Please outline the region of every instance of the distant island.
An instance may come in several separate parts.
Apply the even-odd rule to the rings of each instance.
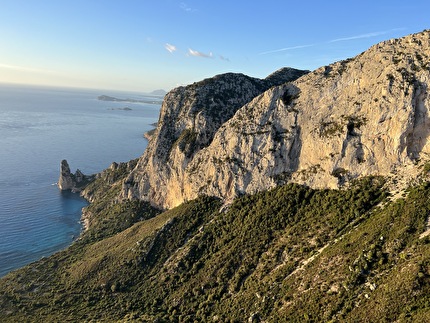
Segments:
[[[99,97],[98,95],[98,100],[104,101],[115,102],[120,102],[137,103],[156,104],[161,104],[162,102],[163,101],[155,98],[153,99],[135,99],[129,98],[123,99],[110,96],[106,95],[100,95]]]
[[[152,95],[160,96],[164,96],[168,93],[166,91],[162,89],[157,89],[159,90],[155,90],[150,93]]]
[[[125,107],[121,108],[111,108],[108,110],[118,110],[127,111],[131,111],[132,109],[128,107]]]

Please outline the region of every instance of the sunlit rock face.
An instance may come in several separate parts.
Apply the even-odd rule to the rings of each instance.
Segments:
[[[163,208],[169,208],[182,202],[184,195],[182,181],[188,164],[200,150],[204,149],[210,145],[215,134],[221,126],[234,115],[236,111],[257,96],[271,87],[296,79],[308,72],[289,68],[284,68],[270,75],[265,79],[252,78],[244,75],[231,73],[219,75],[185,87],[178,87],[167,94],[164,99],[161,110],[158,125],[152,137],[144,154],[124,185],[122,196],[126,198],[137,198],[149,201],[154,205]]]
[[[122,197],[144,199],[161,208],[170,208],[202,194],[215,195],[227,201],[241,194],[252,193],[291,181],[319,188],[338,188],[359,177],[370,175],[396,175],[405,178],[414,176],[417,163],[428,158],[430,151],[429,136],[430,130],[428,88],[430,73],[430,31],[424,31],[404,38],[382,42],[354,58],[322,67],[309,74],[287,69],[279,72],[284,77],[271,86],[269,79],[259,80],[236,74],[225,74],[185,87],[177,88],[166,95],[161,111],[158,127],[145,153],[123,186]]]

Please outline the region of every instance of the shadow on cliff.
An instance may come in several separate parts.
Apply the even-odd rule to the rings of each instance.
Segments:
[[[414,84],[414,91],[412,97],[413,119],[413,125],[411,130],[407,133],[406,138],[406,149],[407,155],[410,159],[415,160],[419,159],[421,153],[427,142],[427,140],[430,134],[430,119],[428,114],[428,110],[425,104],[425,101],[427,97],[427,84],[421,82],[415,81]]]

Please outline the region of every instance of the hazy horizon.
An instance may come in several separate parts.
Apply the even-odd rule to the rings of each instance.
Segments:
[[[169,90],[175,87],[188,84],[226,72],[236,72],[259,78],[263,78],[282,67],[313,70],[336,61],[356,56],[374,44],[384,40],[406,36],[429,28],[427,13],[430,8],[430,2],[421,0],[406,3],[402,1],[364,1],[351,3],[342,1],[322,2],[318,1],[288,2],[278,0],[256,1],[251,3],[242,1],[228,2],[224,0],[211,2],[163,0],[155,2],[130,0],[124,1],[59,1],[47,0],[35,2],[4,0],[0,14],[0,82],[7,83],[79,88],[106,89],[147,93],[159,89]]]

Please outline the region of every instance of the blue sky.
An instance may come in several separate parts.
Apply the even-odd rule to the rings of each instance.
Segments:
[[[355,56],[374,44],[387,39],[400,37],[430,28],[430,0],[404,1],[393,0],[329,1],[283,1],[279,0],[231,1],[189,0],[185,1],[165,0],[0,0],[0,82],[124,90],[146,92],[161,88],[167,90],[225,72],[238,72],[262,78],[282,67],[287,66],[312,70],[339,60]]]

